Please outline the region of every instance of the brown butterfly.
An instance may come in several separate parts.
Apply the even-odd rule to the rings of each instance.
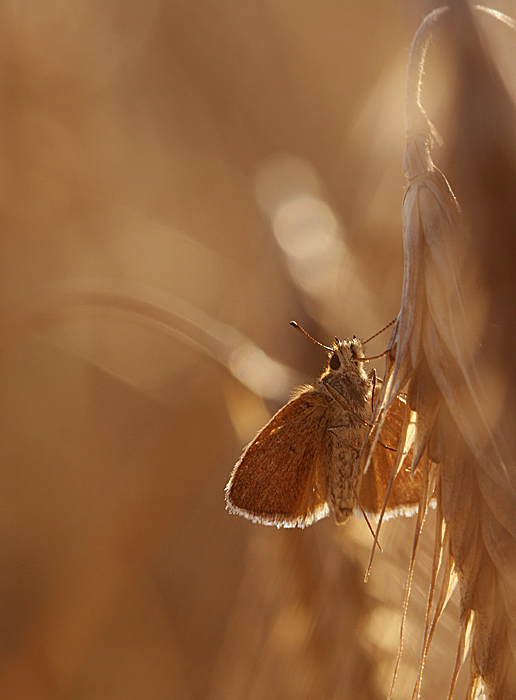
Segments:
[[[364,512],[376,514],[381,511],[395,458],[406,407],[404,399],[399,396],[389,410],[367,472],[363,474],[363,464],[357,463],[372,415],[373,372],[369,376],[364,369],[365,357],[361,341],[354,337],[343,341],[336,340],[331,347],[324,346],[329,352],[328,366],[315,383],[299,388],[290,401],[281,408],[246,448],[234,468],[225,490],[227,510],[259,523],[281,527],[305,527],[328,515],[332,510],[338,525],[342,523],[358,508],[357,498]],[[414,510],[419,502],[422,485],[418,472],[412,477],[402,466],[395,478],[386,508],[386,514]]]

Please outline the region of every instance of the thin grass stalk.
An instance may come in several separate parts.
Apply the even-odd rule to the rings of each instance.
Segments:
[[[428,475],[428,471],[426,471],[422,490],[420,503],[418,508],[417,517],[410,563],[408,573],[401,619],[398,649],[390,689],[387,698],[389,700],[392,695],[397,677],[403,651],[404,635],[410,597],[417,553],[419,542],[428,508],[429,497],[429,493],[433,492],[433,488],[429,490]]]

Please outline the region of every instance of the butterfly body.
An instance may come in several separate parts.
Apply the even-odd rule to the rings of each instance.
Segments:
[[[284,407],[280,409],[244,450],[232,473],[225,492],[228,510],[259,523],[284,527],[305,527],[333,512],[338,524],[342,523],[356,510],[358,493],[362,507],[370,512],[378,512],[382,506],[393,460],[386,446],[379,446],[386,454],[380,456],[381,475],[376,473],[374,459],[371,468],[365,476],[359,458],[372,414],[373,379],[364,371],[364,354],[361,342],[354,338],[335,342],[332,347],[327,368],[313,385],[301,387]],[[396,478],[393,491],[396,500],[400,497],[406,501],[400,508],[413,506],[414,495],[409,487],[410,477],[405,474]],[[396,428],[389,437],[392,444],[401,427],[402,417],[398,412],[395,418]],[[411,491],[403,497],[400,492],[400,478],[403,491]]]
[[[324,397],[326,404],[327,423],[324,437],[326,458],[325,462],[325,474],[328,486],[329,505],[338,523],[343,523],[354,511],[363,471],[355,468],[372,413],[371,406],[372,380],[366,373],[360,360],[364,355],[360,341],[355,338],[336,343],[333,354],[326,370],[315,384],[314,390]],[[329,393],[333,389],[338,395],[337,401],[334,393]]]

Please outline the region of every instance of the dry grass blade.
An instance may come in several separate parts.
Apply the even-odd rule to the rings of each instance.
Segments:
[[[18,300],[1,308],[0,335],[0,351],[17,342],[26,335],[67,321],[89,316],[95,313],[125,316],[133,322],[139,322],[170,335],[199,355],[208,357],[222,365],[240,382],[261,397],[281,401],[288,395],[287,387],[300,380],[296,372],[269,357],[244,334],[232,327],[217,320],[202,310],[180,298],[148,286],[108,279],[96,279],[70,284],[55,285],[41,289],[27,299]],[[104,365],[103,370],[113,372]]]
[[[418,509],[417,518],[411,557],[407,579],[400,630],[399,645],[391,685],[388,696],[388,700],[392,695],[398,672],[402,654],[406,621],[415,567],[416,555],[423,526],[428,507],[429,494],[433,492],[433,484],[429,489],[428,476],[428,469],[425,474],[425,478],[421,495],[420,505]]]
[[[381,528],[383,522],[394,481],[399,471],[403,466],[404,461],[408,451],[411,446],[409,435],[410,419],[410,412],[406,410],[400,433],[396,458],[394,462],[385,494],[382,508],[380,512],[371,550],[371,554],[366,571],[365,578],[367,582],[371,571],[373,559]],[[379,431],[375,431],[377,426],[373,422],[374,438],[372,441],[365,440],[363,449],[367,450],[365,460],[367,470],[371,458],[373,449],[376,445],[379,437]],[[419,518],[424,517],[424,513],[428,504],[428,499],[422,497],[419,505],[418,512]],[[357,466],[364,457],[360,455]],[[424,500],[424,510],[421,509]]]
[[[424,668],[432,640],[434,636],[439,619],[455,588],[457,581],[457,577],[454,568],[452,558],[449,551],[449,539],[445,536],[444,540],[439,543],[440,550],[439,555],[439,569],[436,573],[440,573],[442,577],[439,595],[435,609],[431,616],[431,608],[435,591],[437,577],[433,575],[431,584],[425,624],[425,631],[423,647],[421,655],[418,675],[414,689],[412,699],[415,700],[420,696]],[[430,615],[432,619],[430,623]]]
[[[516,598],[515,593],[516,482],[513,456],[515,415],[508,400],[514,389],[514,371],[506,369],[504,343],[516,348],[516,331],[506,310],[514,308],[516,293],[514,278],[514,249],[516,169],[515,109],[464,1],[449,9],[440,7],[424,21],[413,43],[407,81],[407,138],[404,163],[408,184],[403,203],[405,273],[402,306],[391,342],[391,356],[375,416],[380,427],[392,400],[407,382],[409,407],[417,413],[413,469],[425,454],[440,473],[437,495],[446,531],[436,539],[442,588],[430,623],[428,618],[415,697],[419,696],[423,666],[437,622],[447,601],[456,574],[460,586],[462,631],[451,694],[471,631],[472,661],[471,698],[481,682],[488,699],[514,697],[516,690],[516,664],[514,648]],[[437,136],[420,103],[421,81],[431,29],[444,17],[449,30],[451,66],[457,77],[458,100],[455,153],[449,169],[456,184],[463,213],[445,176],[435,167],[430,153]],[[429,614],[438,575],[433,574],[428,609]],[[495,283],[499,268],[503,271],[502,283]],[[487,11],[489,16],[504,20],[501,14]],[[497,338],[491,333],[495,322],[499,329]]]

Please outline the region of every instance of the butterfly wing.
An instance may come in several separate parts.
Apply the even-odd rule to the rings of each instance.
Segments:
[[[372,456],[368,471],[363,475],[359,495],[360,503],[366,512],[377,514],[382,510],[388,485],[396,458],[399,439],[405,415],[406,403],[401,397],[397,397],[389,409]],[[394,482],[389,497],[385,513],[387,517],[400,514],[409,514],[415,511],[419,503],[422,487],[422,475],[419,469],[412,476],[402,463]],[[408,464],[412,463],[409,455],[404,461]]]
[[[234,469],[226,488],[226,502],[230,512],[239,514],[256,522],[283,527],[304,527],[328,515],[329,511],[327,502],[328,488],[326,475],[328,426],[328,396],[309,388],[282,407],[246,448]]]

